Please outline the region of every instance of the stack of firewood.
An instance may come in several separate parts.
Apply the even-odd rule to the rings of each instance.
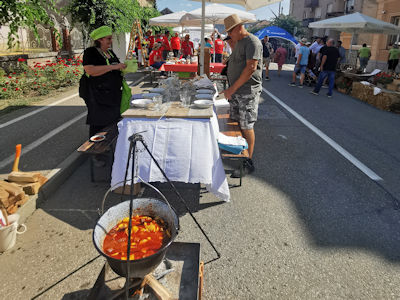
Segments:
[[[0,201],[2,206],[6,208],[8,214],[12,214],[17,212],[18,208],[25,204],[29,198],[28,195],[34,195],[38,193],[40,188],[48,179],[42,175],[38,172],[16,172],[11,172],[8,176],[8,181],[0,180]]]

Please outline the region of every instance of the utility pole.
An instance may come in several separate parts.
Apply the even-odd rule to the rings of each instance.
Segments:
[[[281,0],[279,3],[278,16],[282,15],[281,14]]]

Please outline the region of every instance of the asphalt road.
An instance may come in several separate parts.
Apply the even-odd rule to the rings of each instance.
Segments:
[[[376,109],[350,97],[335,93],[332,99],[310,95],[308,88],[289,87],[290,73],[285,71],[280,79],[272,70],[271,81],[263,83],[266,90],[274,96],[274,100],[264,91],[259,109],[259,119],[256,126],[255,172],[244,179],[243,186],[231,189],[231,203],[221,203],[212,195],[192,185],[180,189],[193,213],[221,254],[221,258],[205,265],[204,299],[400,299],[400,213],[398,209],[399,190],[396,184],[399,180],[399,134],[400,116]],[[96,211],[109,183],[90,183],[88,163],[86,161],[27,222],[29,232],[19,237],[14,249],[0,256],[0,266],[9,273],[0,272],[0,285],[3,297],[12,299],[84,299],[96,279],[104,259],[91,260],[97,256],[91,240],[91,232],[97,217]],[[190,217],[169,190],[163,190],[180,215],[179,241],[201,243],[201,259],[206,262],[214,260],[215,254]],[[315,127],[325,134],[324,139],[315,133]],[[302,122],[286,109],[303,116]],[[340,144],[339,152],[332,147]],[[275,100],[282,101],[285,108]],[[228,179],[233,184],[238,180]]]
[[[35,170],[47,172],[57,167],[62,161],[82,144],[87,137],[87,125],[85,124],[86,108],[84,101],[77,94],[77,88],[75,88],[63,93],[56,97],[47,99],[33,106],[18,110],[4,116],[0,120],[0,138],[2,145],[0,155],[0,173],[6,174],[11,171],[12,164],[14,159],[16,144],[22,144],[22,153],[19,168],[24,171],[33,171]]]

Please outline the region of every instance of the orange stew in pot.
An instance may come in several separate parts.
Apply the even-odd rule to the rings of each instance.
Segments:
[[[162,247],[164,240],[169,238],[171,236],[166,224],[160,217],[153,218],[149,216],[137,215],[132,218],[131,242],[130,251],[130,260],[140,259],[154,254]],[[126,217],[110,230],[104,239],[103,248],[104,253],[111,257],[122,260],[127,260],[127,252],[128,234],[129,218]]]

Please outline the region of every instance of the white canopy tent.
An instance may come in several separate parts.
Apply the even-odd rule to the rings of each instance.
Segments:
[[[330,29],[339,31],[343,32],[347,32],[352,34],[350,45],[350,51],[352,50],[352,46],[354,34],[363,33],[388,34],[397,34],[398,36],[397,41],[400,34],[400,27],[393,24],[382,21],[360,13],[356,12],[356,13],[346,15],[338,17],[327,19],[321,21],[313,22],[309,24],[309,28]]]
[[[158,26],[169,26],[173,27],[184,26],[201,26],[201,21],[199,20],[191,20],[191,18],[186,11],[181,11],[173,13],[164,15],[163,15],[149,19],[149,25]]]
[[[196,20],[202,21],[203,19],[204,23],[216,25],[217,24],[224,24],[224,19],[229,16],[233,14],[237,14],[241,19],[247,22],[253,22],[257,20],[255,14],[218,4],[211,4],[205,7],[204,16],[201,8],[188,12],[188,18],[193,21]],[[201,41],[202,49],[204,42],[204,36],[202,36]],[[214,53],[215,51],[215,42],[214,44]]]
[[[351,33],[368,33],[391,34],[400,34],[400,27],[393,24],[382,21],[360,13],[356,12],[356,13],[346,15],[338,17],[327,19],[321,21],[313,22],[309,24],[309,28],[320,28],[331,29]]]
[[[281,0],[193,0],[202,2],[202,25],[201,40],[204,41],[204,35],[205,13],[205,3],[208,2],[227,3],[240,5],[246,8],[246,10],[251,10],[256,9],[260,7],[266,6],[275,3],[283,1]],[[201,43],[200,66],[200,73],[204,75],[204,43]]]

